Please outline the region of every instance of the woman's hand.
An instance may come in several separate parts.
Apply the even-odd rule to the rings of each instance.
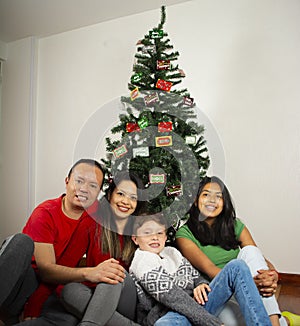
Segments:
[[[274,270],[258,270],[258,274],[254,277],[254,280],[259,291],[262,296],[267,297],[271,296],[276,293],[278,279],[278,275],[276,271]]]
[[[194,294],[194,298],[199,304],[204,305],[208,300],[207,292],[210,292],[211,290],[208,284],[203,283],[203,284],[198,285],[194,290],[193,292]]]

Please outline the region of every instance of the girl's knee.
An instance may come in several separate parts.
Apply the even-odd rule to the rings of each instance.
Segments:
[[[263,256],[259,248],[253,245],[248,245],[244,247],[243,247],[240,251],[237,258],[245,261],[258,258],[259,257],[263,257]]]
[[[249,268],[246,263],[242,260],[236,259],[234,259],[230,261],[227,265],[229,267],[233,269],[238,269],[243,272],[250,272],[249,269]]]

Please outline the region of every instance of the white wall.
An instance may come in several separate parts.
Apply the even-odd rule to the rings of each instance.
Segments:
[[[34,115],[34,81],[36,42],[31,38],[27,38],[7,45],[7,59],[3,65],[1,124],[0,132],[1,134],[1,155],[2,163],[0,167],[1,177],[1,190],[0,201],[1,207],[0,238],[20,230],[23,225],[24,221],[28,216],[34,203],[32,201],[35,186],[34,183],[34,163],[31,158],[34,157],[34,135],[31,135],[33,126],[35,124]]]
[[[299,18],[300,4],[298,0],[196,0],[167,8],[167,21],[165,29],[168,33],[175,50],[180,51],[179,66],[187,73],[184,83],[202,111],[210,120],[222,142],[222,147],[213,152],[215,138],[209,138],[208,146],[213,153],[213,164],[209,172],[218,174],[224,179],[232,193],[238,213],[251,230],[257,243],[281,272],[300,273],[300,262],[298,253],[300,220],[297,215],[300,210],[300,137],[299,87],[300,81],[300,23]],[[127,92],[127,84],[130,78],[137,40],[141,39],[150,29],[159,23],[160,11],[152,11],[41,39],[39,43],[39,58],[37,86],[36,163],[35,204],[45,199],[56,196],[64,191],[64,178],[72,162],[78,154],[78,137],[87,137],[87,150],[94,149],[94,155],[104,150],[95,138],[102,139],[105,132],[117,118],[117,110],[113,105],[117,97]],[[12,182],[16,189],[13,196],[6,198],[11,208],[0,223],[7,233],[10,216],[20,215],[9,230],[21,228],[27,217],[15,213],[14,201],[19,198],[19,210],[26,211],[25,195],[29,189],[18,189],[17,180],[26,178],[26,168],[21,171],[14,165],[15,156],[11,156],[7,165],[9,176],[4,185]],[[19,132],[12,146],[11,138],[6,138],[6,145],[18,149],[21,165],[26,163],[26,141]],[[10,84],[3,95],[17,93],[16,84]],[[19,112],[15,117],[20,125],[28,123]],[[99,130],[88,129],[92,122],[99,123]],[[19,102],[10,104],[10,109],[17,111]],[[16,71],[10,71],[15,81],[19,80]],[[4,102],[3,109],[9,110]],[[22,50],[26,56],[27,47]]]
[[[5,60],[7,59],[8,51],[8,45],[4,42],[0,41],[0,60]]]

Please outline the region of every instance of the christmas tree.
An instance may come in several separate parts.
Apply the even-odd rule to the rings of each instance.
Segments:
[[[111,176],[120,170],[132,170],[143,180],[146,188],[143,192],[143,197],[148,203],[148,213],[155,213],[165,210],[172,224],[185,216],[195,197],[200,179],[204,176],[209,165],[209,159],[204,136],[204,127],[197,123],[194,101],[186,89],[178,89],[177,85],[181,83],[185,75],[176,63],[180,53],[174,51],[167,34],[163,29],[166,17],[164,5],[161,9],[161,20],[159,25],[151,30],[142,40],[138,41],[133,72],[128,87],[131,95],[121,97],[121,101],[124,111],[119,115],[120,123],[111,130],[112,134],[120,135],[118,139],[114,140],[106,137],[106,151],[112,155],[102,160]]]

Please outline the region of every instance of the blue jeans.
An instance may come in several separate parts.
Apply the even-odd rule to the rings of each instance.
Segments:
[[[251,245],[249,245],[242,248],[239,253],[237,259],[241,259],[241,260],[245,261],[250,270],[252,277],[256,276],[258,272],[257,271],[261,269],[263,270],[267,270],[269,269],[266,263],[265,259],[263,255],[258,247]],[[281,326],[287,326],[287,323],[284,317],[281,316],[281,312],[275,295],[270,296],[272,297],[262,297],[262,300],[268,314],[271,315],[277,314],[279,316],[279,322]]]
[[[191,326],[191,324],[188,319],[184,316],[178,313],[173,311],[169,311],[169,312],[155,322],[154,326]]]
[[[262,302],[260,295],[254,282],[249,269],[245,262],[241,260],[233,260],[228,263],[212,281],[210,284],[211,292],[208,293],[208,300],[204,306],[207,311],[214,315],[217,315],[223,307],[226,302],[234,295],[239,305],[244,317],[247,326],[262,325],[267,326],[271,326],[271,322]],[[174,318],[177,316],[167,314],[156,322],[155,326],[161,326],[174,325]],[[181,319],[182,325],[191,325],[185,317],[183,317],[187,320]],[[187,321],[189,323],[182,324]]]

